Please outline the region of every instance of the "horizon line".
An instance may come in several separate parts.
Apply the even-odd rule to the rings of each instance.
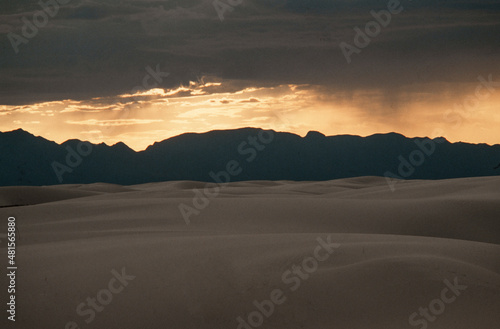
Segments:
[[[306,138],[311,133],[318,133],[324,136],[325,138],[345,136],[366,138],[378,135],[389,135],[393,134],[401,136],[408,139],[428,139],[432,140],[437,139],[442,139],[451,144],[460,144],[480,145],[495,146],[500,144],[489,144],[485,142],[478,143],[463,141],[449,141],[446,137],[442,136],[431,137],[427,136],[417,136],[411,137],[394,131],[388,132],[379,132],[364,136],[360,135],[350,134],[326,135],[318,130],[309,130],[303,137],[299,134],[288,131],[284,131],[272,129],[266,129],[258,127],[254,127],[246,126],[246,127],[223,129],[214,129],[201,132],[186,132],[159,140],[155,140],[144,149],[138,150],[131,147],[124,141],[119,141],[111,145],[106,143],[107,142],[94,143],[88,140],[83,140],[76,138],[70,138],[60,143],[56,141],[48,139],[45,137],[40,135],[36,135],[22,128],[19,128],[8,131],[0,131],[0,134],[10,133],[18,131],[23,131],[35,137],[39,137],[51,142],[61,145],[73,140],[83,142],[87,142],[93,145],[99,145],[103,144],[109,147],[112,147],[119,144],[123,144],[135,152],[141,152],[146,150],[150,147],[157,143],[160,143],[167,140],[189,134],[194,135],[202,135],[214,132],[235,131],[247,129],[262,130],[270,130],[276,133],[284,133],[298,136],[301,138]]]

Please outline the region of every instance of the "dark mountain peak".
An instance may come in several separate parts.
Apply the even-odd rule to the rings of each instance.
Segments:
[[[118,151],[131,152],[135,152],[134,150],[129,147],[125,143],[121,142],[119,142],[115,144],[110,147]]]
[[[68,140],[67,140],[62,143],[61,142],[61,146],[74,146],[82,142],[81,140],[77,139],[70,139]]]
[[[5,134],[13,136],[31,136],[35,137],[32,134],[20,128],[18,129],[6,132],[1,133],[4,134]]]
[[[387,133],[379,133],[368,136],[367,137],[377,138],[388,139],[404,139],[409,138],[399,133],[394,132],[391,132]]]
[[[325,135],[320,132],[316,131],[310,131],[306,134],[305,138],[308,139],[321,139],[326,137]]]
[[[254,134],[254,135],[263,130],[265,130],[264,129],[252,127],[243,127],[245,128],[241,128],[222,130],[214,130],[203,133],[198,134],[198,136],[203,135],[201,136],[210,137],[225,137],[229,136],[233,137],[247,135]]]
[[[445,143],[450,144],[450,142],[444,137],[435,137],[437,138],[433,138],[432,140],[437,143]]]
[[[175,143],[190,143],[195,141],[205,143],[208,141],[209,144],[211,142],[216,143],[222,141],[226,141],[233,140],[233,141],[246,139],[250,135],[256,135],[260,131],[265,129],[250,127],[246,127],[244,128],[239,128],[223,130],[213,130],[206,132],[198,133],[190,132],[171,137],[167,139],[154,143],[146,148],[144,151],[147,152],[160,147],[166,147],[167,145],[171,145]]]
[[[7,142],[12,146],[21,143],[27,143],[31,142],[31,146],[37,145],[41,143],[49,143],[53,145],[59,145],[56,143],[48,140],[40,136],[36,136],[27,131],[20,128],[18,129],[6,132],[0,132],[0,138]]]

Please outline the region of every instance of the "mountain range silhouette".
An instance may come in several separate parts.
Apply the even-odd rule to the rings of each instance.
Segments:
[[[377,134],[366,137],[347,135],[327,136],[311,130],[304,138],[291,133],[253,128],[243,128],[230,130],[218,130],[205,133],[187,133],[155,143],[143,151],[136,152],[121,142],[111,146],[104,144],[93,144],[74,139],[60,144],[33,135],[21,129],[0,133],[0,186],[31,185],[82,184],[101,182],[125,185],[174,180],[215,181],[271,180],[291,180],[302,181],[325,180],[361,176],[385,176],[409,179],[443,179],[450,178],[500,175],[499,171],[494,169],[500,159],[500,145],[452,143],[443,138],[409,138],[397,133]]]

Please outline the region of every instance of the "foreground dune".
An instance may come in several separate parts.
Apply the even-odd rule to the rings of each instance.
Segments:
[[[435,181],[412,181],[398,182],[393,193],[383,177],[362,177],[324,182],[277,182],[255,181],[230,183],[222,186],[217,196],[206,200],[195,197],[195,191],[214,191],[215,186],[197,182],[164,182],[122,187],[104,184],[0,188],[0,218],[15,216],[21,239],[17,248],[18,278],[16,323],[11,323],[3,315],[0,324],[15,328],[98,328],[103,329],[150,328],[385,328],[498,328],[500,320],[500,177],[471,178]],[[188,217],[181,215],[180,206],[196,211]],[[3,237],[0,245],[5,251],[6,244]]]

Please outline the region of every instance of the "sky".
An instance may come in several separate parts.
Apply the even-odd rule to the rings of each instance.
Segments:
[[[20,128],[60,143],[73,138],[111,144],[121,141],[138,151],[153,143],[183,133],[247,127],[257,127],[292,132],[303,136],[312,129],[328,135],[348,134],[365,136],[377,133],[397,132],[410,137],[443,136],[453,142],[500,144],[500,2],[484,0],[405,0],[401,1],[357,0],[193,0],[171,1],[139,0],[42,0],[46,7],[34,0],[1,1],[0,31],[0,131],[8,131]]]

